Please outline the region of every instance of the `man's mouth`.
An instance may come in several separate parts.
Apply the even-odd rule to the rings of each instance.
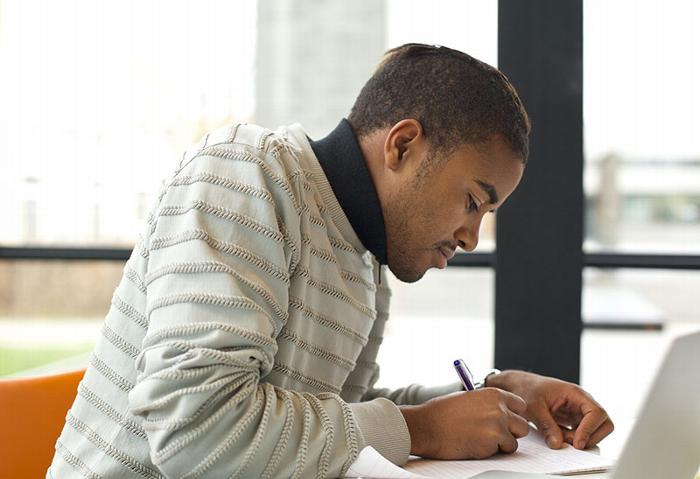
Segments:
[[[455,250],[453,249],[448,248],[444,247],[440,247],[439,249],[440,251],[448,260],[453,258],[455,254]]]

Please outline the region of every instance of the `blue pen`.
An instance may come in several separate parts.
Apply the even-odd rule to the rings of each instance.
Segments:
[[[470,391],[474,390],[472,375],[470,371],[465,363],[462,359],[458,359],[453,362],[456,371],[466,391]]]

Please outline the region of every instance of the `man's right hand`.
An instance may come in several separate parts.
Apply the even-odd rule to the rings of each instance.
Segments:
[[[520,396],[493,387],[467,392],[458,392],[435,398],[416,406],[399,406],[407,424],[411,438],[411,454],[427,458],[446,459],[481,459],[489,457],[499,452],[512,453],[518,448],[517,438],[526,436],[529,431],[528,422],[522,417],[526,409],[526,403]]]

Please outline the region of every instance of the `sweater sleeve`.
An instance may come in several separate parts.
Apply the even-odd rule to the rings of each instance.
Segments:
[[[285,390],[260,380],[272,370],[277,349],[276,337],[287,320],[290,273],[296,265],[300,246],[299,217],[291,185],[252,152],[212,148],[206,149],[174,177],[162,196],[144,254],[148,256],[147,307],[148,330],[136,361],[138,373],[135,387],[129,392],[130,413],[142,417],[152,461],[166,477],[256,477],[260,478],[333,477],[342,476],[365,443],[350,407],[334,393],[311,394]],[[235,175],[230,166],[236,161]]]
[[[382,388],[373,388],[368,391],[362,399],[366,401],[377,398],[385,398],[398,405],[414,405],[421,404],[433,398],[444,395],[463,390],[463,385],[459,382],[449,384],[429,387],[417,384],[412,384],[408,386],[396,389]]]

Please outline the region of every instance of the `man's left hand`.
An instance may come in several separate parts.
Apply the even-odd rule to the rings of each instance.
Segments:
[[[559,449],[564,441],[579,449],[585,449],[596,445],[613,431],[614,426],[606,411],[585,391],[578,385],[553,378],[516,370],[508,370],[488,378],[487,386],[500,388],[518,395],[526,401],[527,407],[525,418],[535,424],[544,437],[549,447],[553,449]]]

